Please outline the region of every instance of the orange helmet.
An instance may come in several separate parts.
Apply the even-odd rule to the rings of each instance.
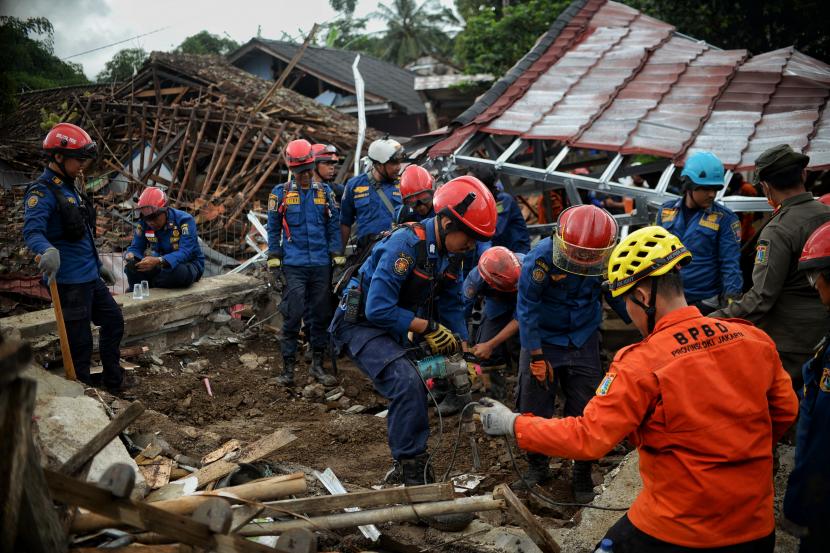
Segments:
[[[314,167],[314,155],[312,149],[312,145],[306,140],[300,139],[289,142],[285,148],[284,153],[285,160],[288,167],[291,171],[297,173],[312,170]]]
[[[558,217],[556,230],[553,237],[553,263],[563,271],[586,276],[598,276],[604,274],[608,259],[617,242],[617,223],[611,214],[604,209],[591,205],[577,205],[564,210]]]
[[[480,180],[471,176],[462,176],[451,180],[439,188],[434,194],[433,205],[436,214],[444,216],[450,219],[478,241],[488,241],[495,233],[497,216],[495,199],[492,194]]]
[[[516,292],[521,269],[524,254],[515,254],[507,248],[502,246],[494,246],[483,252],[478,262],[478,269],[485,282],[496,290],[504,292]]]
[[[165,193],[162,189],[154,187],[147,187],[141,194],[138,201],[137,209],[140,213],[141,217],[149,217],[159,212],[167,210],[167,198]]]
[[[97,145],[85,130],[71,123],[57,123],[48,133],[43,142],[42,147],[44,151],[50,154],[60,153],[66,156],[84,159],[91,159],[97,157]]]
[[[400,190],[402,198],[404,202],[411,197],[427,191],[432,192],[434,179],[430,173],[422,167],[413,164],[406,167],[403,172],[400,179]]]
[[[820,202],[826,205],[830,206],[830,193],[828,193],[823,195],[817,200]]]
[[[312,147],[313,158],[315,163],[319,162],[328,161],[337,162],[339,160],[336,147],[328,144],[314,144]]]

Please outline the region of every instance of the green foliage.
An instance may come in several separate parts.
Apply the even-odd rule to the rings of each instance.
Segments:
[[[432,55],[440,59],[445,58],[452,50],[452,39],[444,29],[458,22],[449,8],[443,7],[434,0],[426,0],[419,5],[415,0],[393,0],[391,5],[380,4],[377,11],[370,15],[371,18],[383,21],[386,25],[382,40],[381,58],[402,66],[424,55]]]
[[[175,52],[189,54],[212,54],[224,56],[238,49],[240,45],[232,39],[209,33],[208,31],[204,30],[188,37],[176,48]]]
[[[332,21],[324,26],[325,36],[323,45],[327,47],[348,50],[376,56],[381,53],[382,39],[378,36],[364,33],[368,18],[354,18],[349,15],[344,15]]]
[[[47,18],[20,19],[3,15],[0,19],[0,75],[0,115],[10,114],[16,107],[16,92],[27,90],[84,84],[88,83],[79,64],[63,62],[53,52],[53,27]],[[41,37],[35,40],[30,36]]]
[[[466,17],[466,28],[455,37],[455,53],[457,61],[462,65],[467,73],[488,73],[498,76],[503,74],[530,50],[540,35],[546,32],[555,19],[571,3],[566,0],[529,0],[504,7],[500,11],[492,5],[499,2],[475,2],[470,0],[463,2],[465,11],[477,14]]]
[[[492,11],[496,13],[497,18],[501,18],[502,10],[504,6],[514,2],[502,0],[454,0],[456,10],[465,21],[485,10]]]
[[[785,3],[778,0],[734,0],[727,2],[720,0],[702,0],[694,2],[679,2],[675,0],[621,0],[626,4],[673,25],[682,33],[726,49],[748,49],[753,55],[793,45],[801,52],[830,63],[830,35],[826,32],[825,3],[812,0],[793,0]]]
[[[106,63],[104,68],[96,77],[98,82],[114,82],[125,81],[131,79],[137,70],[141,67],[148,57],[147,52],[141,48],[129,48],[118,51],[111,60]]]
[[[57,124],[63,122],[72,123],[79,119],[79,114],[74,110],[67,114],[68,107],[68,102],[64,101],[59,107],[59,111],[55,112],[49,111],[43,108],[40,109],[41,119],[40,128],[45,131],[48,131]]]

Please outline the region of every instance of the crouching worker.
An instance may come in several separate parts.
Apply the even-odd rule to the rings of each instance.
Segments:
[[[679,268],[692,257],[677,237],[662,228],[651,226],[633,232],[616,247],[608,262],[607,286],[614,297],[624,298],[627,311],[645,340],[620,350],[582,416],[553,419],[518,414],[489,399],[479,413],[487,434],[515,436],[520,449],[575,459],[601,458],[626,436],[637,446],[643,489],[626,514],[607,532],[615,553],[716,550],[722,553],[773,552],[775,543],[773,504],[773,446],[795,420],[798,404],[771,338],[745,320],[704,318],[696,307],[687,306]]]
[[[125,255],[126,264],[125,271],[128,278],[130,288],[143,280],[147,280],[151,288],[186,288],[200,279],[204,271],[204,255],[199,245],[195,220],[191,215],[183,211],[168,207],[166,194],[160,188],[148,187],[140,195],[137,209],[139,213],[140,220],[134,231],[132,242]],[[149,247],[150,253],[145,255]]]
[[[377,391],[390,400],[388,418],[388,440],[395,465],[388,480],[401,479],[405,485],[417,485],[432,481],[427,444],[429,429],[426,388],[409,353],[413,348],[406,335],[410,332],[434,354],[452,355],[459,352],[466,335],[461,296],[461,280],[446,270],[452,266],[448,254],[465,252],[475,247],[476,241],[487,241],[494,233],[497,218],[494,199],[481,182],[471,177],[460,177],[447,183],[435,193],[434,204],[437,215],[421,222],[400,227],[374,246],[370,255],[355,274],[344,293],[329,329],[336,347],[344,350],[356,364],[372,381]]]

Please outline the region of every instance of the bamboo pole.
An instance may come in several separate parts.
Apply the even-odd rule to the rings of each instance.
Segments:
[[[203,137],[209,118],[211,111],[209,107],[202,124],[197,134],[195,143],[182,180],[177,195],[176,202],[179,203],[183,192],[187,185],[196,159],[198,155],[199,148],[198,147]]]

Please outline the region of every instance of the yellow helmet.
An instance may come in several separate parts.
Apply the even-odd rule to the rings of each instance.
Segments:
[[[683,266],[691,261],[692,255],[675,235],[660,226],[648,226],[631,233],[619,243],[610,256],[608,264],[608,279],[606,284],[613,297],[617,297],[625,293],[638,282],[648,277],[659,276],[667,273],[677,265]]]

